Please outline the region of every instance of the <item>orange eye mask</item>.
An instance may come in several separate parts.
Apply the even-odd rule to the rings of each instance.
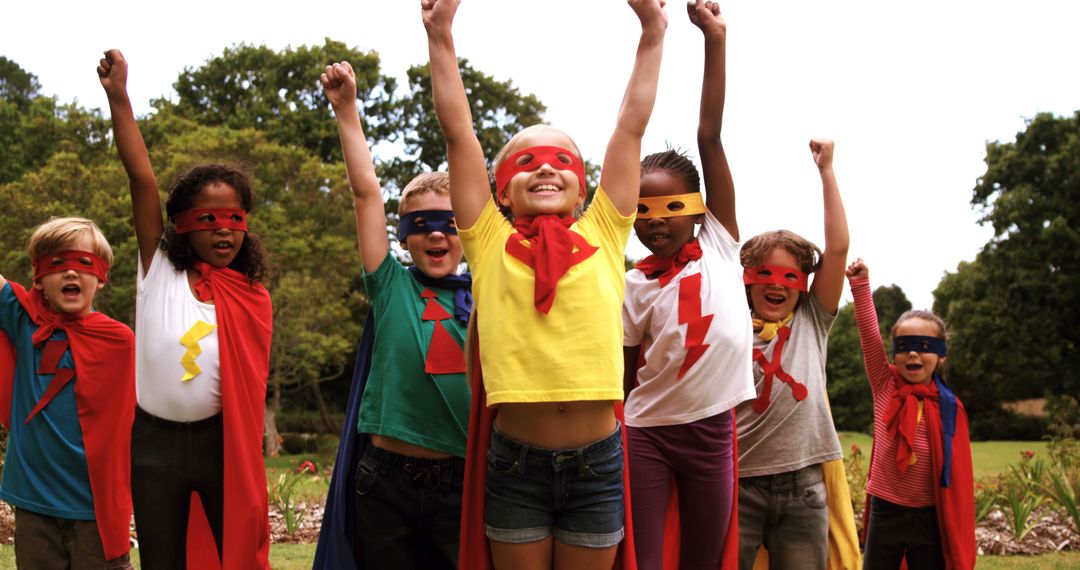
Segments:
[[[637,219],[665,218],[702,214],[706,212],[701,193],[696,192],[685,194],[639,198],[637,209]]]
[[[583,197],[586,192],[586,187],[583,162],[571,151],[560,147],[550,146],[537,146],[524,149],[510,156],[501,163],[495,173],[498,196],[502,197],[511,178],[520,172],[531,172],[546,164],[557,170],[568,170],[576,174],[580,185],[580,192]]]
[[[43,255],[34,261],[34,280],[38,280],[45,275],[73,270],[94,275],[103,283],[107,281],[107,274],[109,266],[102,258],[93,253],[74,250],[69,250]]]
[[[745,285],[764,284],[775,284],[805,292],[808,292],[808,276],[804,273],[797,269],[789,267],[770,265],[744,268],[743,280]]]
[[[242,208],[192,208],[177,215],[174,219],[177,234],[189,233],[193,231],[227,229],[232,230],[247,231],[246,218],[247,212]]]

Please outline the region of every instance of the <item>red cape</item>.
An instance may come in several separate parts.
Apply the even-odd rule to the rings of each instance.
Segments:
[[[134,336],[128,327],[97,311],[78,319],[65,319],[63,328],[68,336],[76,371],[74,388],[97,525],[103,544],[105,558],[110,560],[124,555],[130,551],[129,525],[132,512],[130,488],[130,439],[135,407]],[[0,423],[8,427],[10,420],[15,360],[14,347],[4,333],[0,331]],[[34,322],[40,326],[53,321],[56,313],[37,289],[28,293],[18,284],[8,281],[16,297]]]
[[[931,455],[932,472],[934,476],[935,510],[947,570],[969,570],[975,567],[976,557],[974,492],[973,473],[968,421],[965,408],[960,400],[956,397],[956,419],[955,433],[952,438],[951,473],[948,488],[942,485],[941,475],[944,459],[941,412],[937,401],[930,399],[924,400],[925,411],[922,416],[927,422],[927,434]],[[864,513],[864,540],[868,528],[870,495],[868,493]],[[894,365],[889,365],[895,382],[902,382]],[[870,473],[874,472],[873,451],[871,451]]]
[[[217,316],[223,415],[224,443],[224,513],[221,561],[218,560],[216,544],[200,502],[193,494],[187,541],[187,568],[194,570],[226,568],[230,570],[269,569],[269,533],[267,488],[262,448],[264,428],[265,400],[272,332],[272,306],[269,294],[261,284],[250,282],[247,277],[231,269],[218,269],[209,276]]]

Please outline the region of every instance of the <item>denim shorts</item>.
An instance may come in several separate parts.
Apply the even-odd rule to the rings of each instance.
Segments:
[[[623,477],[624,461],[621,430],[618,426],[612,434],[582,448],[553,450],[541,448],[518,442],[493,429],[487,460],[485,530],[488,539],[500,542],[517,544],[535,542],[552,536],[561,543],[594,548],[605,548],[619,544],[624,535],[624,490]]]

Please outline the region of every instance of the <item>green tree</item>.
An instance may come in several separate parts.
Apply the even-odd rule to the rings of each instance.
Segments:
[[[1012,142],[994,142],[987,144],[987,171],[976,183],[971,203],[985,214],[979,223],[993,227],[994,236],[972,262],[961,263],[956,272],[945,275],[935,291],[935,311],[946,319],[953,333],[950,342],[950,364],[954,383],[966,399],[992,408],[1002,400],[1080,392],[1080,375],[1075,374],[1080,361],[1080,333],[1075,324],[1080,321],[1080,111],[1069,117],[1035,116]]]
[[[266,133],[271,140],[286,146],[300,146],[325,161],[341,160],[341,155],[336,123],[328,112],[329,105],[318,84],[318,78],[327,64],[345,60],[351,63],[356,73],[358,97],[365,116],[368,136],[374,140],[390,138],[398,127],[391,95],[396,89],[395,79],[380,75],[378,55],[374,52],[363,52],[326,38],[322,46],[302,46],[277,52],[268,47],[242,44],[225,49],[222,54],[209,60],[199,67],[184,69],[174,86],[179,98],[174,110],[178,115],[208,126],[226,126],[236,129],[252,128]],[[159,110],[173,105],[165,100],[157,100],[154,105]]]

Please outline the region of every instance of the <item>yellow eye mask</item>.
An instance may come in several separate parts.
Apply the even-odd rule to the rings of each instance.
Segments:
[[[701,192],[685,194],[639,198],[637,209],[637,218],[641,219],[658,218],[664,218],[702,214],[706,212]]]

